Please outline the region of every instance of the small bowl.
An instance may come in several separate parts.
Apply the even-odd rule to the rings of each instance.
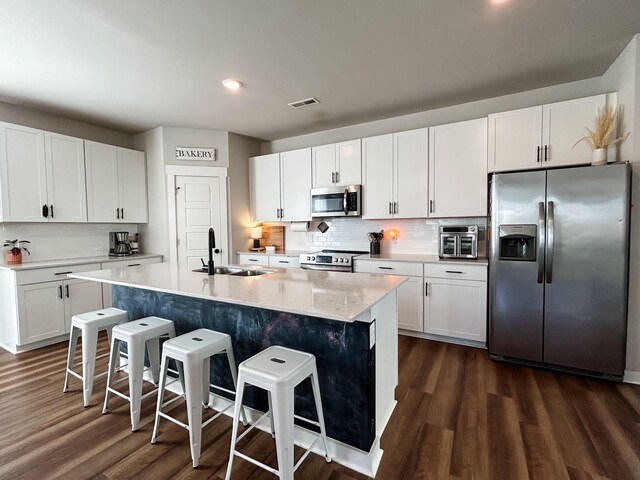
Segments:
[[[268,253],[275,253],[276,249],[276,247],[274,246],[266,246],[265,248],[265,252]]]

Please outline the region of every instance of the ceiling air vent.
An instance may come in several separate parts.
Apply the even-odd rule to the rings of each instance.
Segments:
[[[295,109],[305,107],[310,105],[314,105],[320,103],[315,97],[305,99],[301,100],[290,103],[288,105]]]

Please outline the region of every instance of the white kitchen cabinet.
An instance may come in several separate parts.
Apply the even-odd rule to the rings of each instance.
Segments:
[[[325,187],[349,185],[362,183],[361,160],[361,141],[359,139],[316,147],[312,147],[312,183],[313,187]]]
[[[269,256],[262,254],[239,254],[239,264],[242,265],[267,266],[269,266]]]
[[[79,265],[60,265],[56,267],[12,270],[0,269],[0,311],[2,315],[2,326],[0,330],[0,345],[13,352],[23,351],[64,340],[70,328],[71,317],[78,313],[102,308],[102,292],[100,283],[67,278],[67,274],[100,269],[100,263]]]
[[[89,222],[122,223],[144,223],[148,222],[147,203],[146,168],[144,152],[137,151],[85,140],[85,148],[88,218]]]
[[[615,106],[617,94],[604,94],[594,96],[493,114],[488,115],[488,171],[493,172],[565,166],[591,163],[592,151],[588,142],[575,143],[585,135],[585,127],[593,128],[598,109],[608,104]]]
[[[487,118],[474,120],[439,126],[429,128],[429,216],[440,217],[487,216]]]
[[[149,257],[143,258],[131,257],[127,259],[107,262],[102,263],[100,269],[105,270],[109,269],[132,268],[142,265],[157,263],[162,263],[162,256],[157,256],[155,257]],[[104,308],[108,308],[112,306],[112,285],[104,283],[100,285]]]
[[[269,266],[277,268],[296,268],[300,266],[299,260],[299,256],[272,255],[269,255]]]
[[[240,253],[238,256],[238,261],[240,265],[263,266],[267,266],[275,268],[294,268],[299,267],[299,256],[277,255],[270,255],[262,253],[253,254],[245,253]]]
[[[486,340],[486,312],[487,292],[486,265],[446,264],[425,264],[424,331],[429,334],[471,341],[484,344]]]
[[[86,222],[86,194],[83,143],[81,139],[7,123],[0,123],[0,186],[1,196],[0,221],[9,222]]]
[[[388,261],[382,260],[378,261],[366,260],[360,260],[354,259],[354,271],[360,273],[368,273],[401,275],[409,277],[408,281],[402,284],[398,289],[398,328],[408,330],[419,332],[423,332],[423,265],[419,263]]]
[[[428,128],[413,130],[362,139],[364,201],[363,218],[371,219],[394,218],[423,218],[428,216]]]
[[[311,148],[306,148],[293,151],[266,155],[250,158],[250,178],[251,208],[253,222],[284,221],[307,221],[311,219],[310,206],[311,172]]]

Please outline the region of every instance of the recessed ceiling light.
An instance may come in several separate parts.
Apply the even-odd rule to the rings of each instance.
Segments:
[[[228,89],[231,90],[237,90],[241,88],[243,84],[239,80],[231,78],[227,78],[222,81],[223,86]]]
[[[495,4],[502,4],[507,3],[510,1],[508,0],[490,0],[490,3]]]

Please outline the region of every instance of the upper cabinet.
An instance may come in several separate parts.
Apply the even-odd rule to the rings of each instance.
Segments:
[[[363,218],[373,219],[394,218],[416,218],[427,217],[428,157],[428,128],[413,130],[362,139],[364,205],[363,210]]]
[[[90,141],[85,141],[85,150],[88,217],[89,222],[128,223],[144,223],[148,222],[145,153],[137,151]]]
[[[250,158],[251,209],[253,222],[281,221],[311,221],[310,202],[311,178],[311,147],[298,150],[255,157]]]
[[[86,204],[85,171],[82,139],[6,123],[0,123],[0,182],[1,198],[0,221],[7,222],[87,222]]]
[[[474,120],[439,126],[429,128],[429,215],[435,217],[487,216],[487,118]]]
[[[312,147],[312,183],[313,187],[325,187],[349,185],[362,183],[361,164],[361,145],[360,138],[356,140],[348,141],[334,144]]]
[[[616,94],[604,94],[589,97],[488,115],[488,153],[489,157],[488,172],[555,167],[591,163],[592,151],[587,141],[576,144],[584,135],[586,126],[592,127],[599,108],[616,103]]]

